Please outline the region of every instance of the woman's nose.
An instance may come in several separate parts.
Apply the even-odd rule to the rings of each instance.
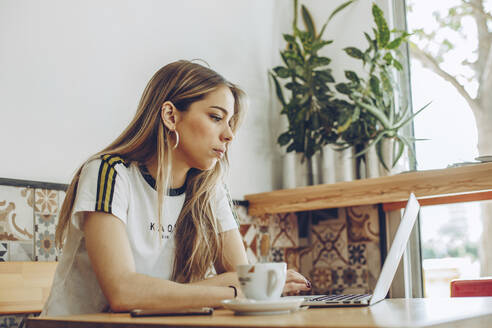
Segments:
[[[222,136],[223,140],[227,142],[231,142],[233,140],[234,136],[234,135],[230,126],[227,126],[227,127]]]

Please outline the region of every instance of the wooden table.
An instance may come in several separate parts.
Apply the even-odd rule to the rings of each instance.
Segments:
[[[70,328],[87,327],[136,327],[140,328],[145,327],[333,327],[361,327],[365,328],[376,327],[464,327],[468,328],[483,327],[492,327],[492,297],[473,297],[469,298],[415,299],[388,299],[370,307],[348,308],[330,308],[302,310],[292,314],[260,316],[237,316],[227,309],[216,310],[212,316],[192,316],[131,318],[128,313],[114,314],[103,313],[96,314],[77,315],[62,317],[29,318],[27,324],[27,328],[64,327]]]

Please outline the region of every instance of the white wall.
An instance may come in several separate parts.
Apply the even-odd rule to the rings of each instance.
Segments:
[[[243,88],[250,98],[250,110],[231,150],[231,168],[230,183],[233,198],[241,199],[245,195],[280,188],[279,169],[282,153],[274,141],[281,131],[277,103],[266,72],[280,61],[278,50],[284,46],[281,34],[290,31],[292,12],[290,1],[243,0],[239,1],[217,0],[190,0],[178,1],[144,0],[65,1],[61,0],[34,1],[26,0],[0,0],[0,177],[63,183],[68,183],[73,172],[86,158],[112,141],[128,123],[135,111],[139,98],[147,81],[158,68],[177,59],[203,58],[214,69]],[[369,1],[362,0],[334,20],[326,36],[337,41],[330,49],[336,76],[340,75],[350,60],[338,49],[364,41],[362,30],[370,31],[366,23],[372,24]],[[305,2],[320,26],[341,0],[332,1],[310,0]]]

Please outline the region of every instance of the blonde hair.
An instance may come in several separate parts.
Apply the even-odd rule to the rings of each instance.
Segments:
[[[158,166],[156,184],[158,199],[158,216],[160,225],[164,196],[170,184],[171,161],[173,142],[170,132],[161,121],[160,113],[163,102],[171,101],[179,111],[186,111],[192,103],[204,98],[209,93],[224,85],[230,89],[235,99],[231,127],[234,134],[238,128],[244,112],[244,91],[226,80],[213,70],[193,62],[181,60],[167,65],[157,71],[146,86],[134,117],[126,129],[107,147],[93,156],[88,161],[105,154],[118,155],[126,161],[144,164],[157,156]],[[172,276],[172,280],[179,282],[190,282],[202,279],[213,264],[219,259],[222,242],[218,233],[217,219],[214,214],[214,202],[216,186],[222,182],[223,175],[228,168],[227,152],[212,169],[203,171],[191,168],[187,180],[185,202],[176,223],[175,236],[176,251]],[[68,230],[82,166],[75,174],[69,186],[62,206],[56,231],[56,244],[61,249]]]

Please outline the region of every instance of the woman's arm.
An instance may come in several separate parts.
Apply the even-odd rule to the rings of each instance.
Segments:
[[[219,260],[214,265],[216,271],[218,275],[191,284],[191,285],[210,286],[227,286],[234,285],[240,296],[242,295],[239,285],[238,278],[236,272],[236,266],[240,264],[248,264],[246,252],[238,229],[234,229],[221,233],[223,240],[223,245],[222,256],[219,256]]]
[[[142,274],[136,273],[133,257],[125,229],[125,224],[111,214],[100,212],[86,212],[83,228],[87,250],[91,263],[103,292],[109,302],[112,311],[121,312],[137,308],[154,309],[179,309],[193,307],[211,306],[215,307],[220,306],[220,300],[233,298],[234,292],[232,288],[215,286],[210,286],[194,284],[181,284],[166,280],[152,277]]]
[[[223,247],[221,256],[219,256],[219,260],[215,264],[215,269],[218,274],[226,272],[236,271],[236,266],[242,264],[248,264],[248,260],[242,239],[238,229],[233,229],[221,233],[223,240]]]
[[[223,261],[219,261],[215,266],[217,273],[229,272],[200,282],[197,284],[205,284],[227,286],[232,284],[239,287],[236,272],[236,266],[240,264],[248,264],[247,256],[241,236],[237,228],[223,233],[224,239]],[[311,288],[311,283],[303,276],[294,270],[290,269],[287,271],[286,282],[283,291],[283,293],[288,295],[297,294],[302,291],[309,291]]]

